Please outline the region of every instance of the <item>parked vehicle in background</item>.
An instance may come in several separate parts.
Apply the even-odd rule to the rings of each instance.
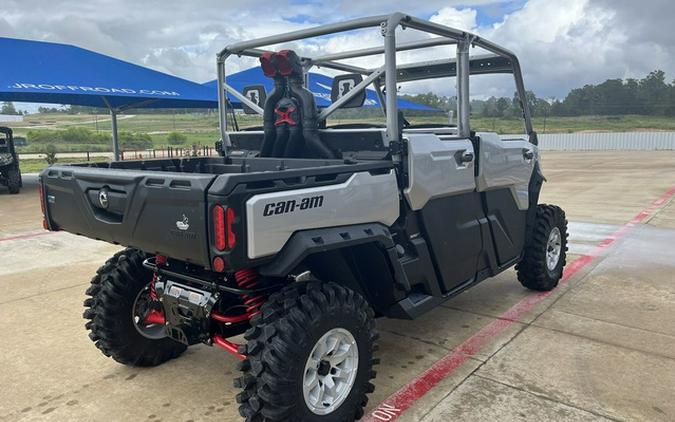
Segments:
[[[126,365],[154,366],[180,355],[190,344],[216,344],[241,359],[241,376],[236,379],[241,415],[248,421],[351,421],[361,417],[373,387],[376,341],[375,316],[413,319],[468,288],[515,265],[519,280],[525,287],[543,292],[557,287],[566,261],[567,225],[564,212],[557,206],[538,203],[543,177],[518,60],[512,52],[472,34],[398,13],[392,15],[358,19],[230,45],[218,55],[221,142],[221,156],[52,166],[39,175],[45,226],[127,246],[101,266],[87,291],[84,315],[91,339],[103,353]],[[492,73],[512,73],[523,113],[525,136],[502,139],[495,133],[471,131],[469,124],[469,76]],[[456,76],[458,89],[458,124],[409,124],[397,108],[396,94],[398,83]],[[383,36],[384,46],[313,57],[301,57],[291,50],[269,51],[262,47],[372,27]],[[266,75],[275,81],[262,106],[226,85],[225,61],[229,56],[257,56]],[[361,107],[366,86],[374,85],[384,107],[385,125],[363,123],[327,126],[326,119],[340,107]],[[344,72],[333,80],[332,105],[320,111],[305,84],[305,73],[314,65]],[[230,132],[225,97],[226,90],[263,117],[263,127]],[[456,57],[397,65],[396,51],[456,45]],[[397,27],[434,34],[435,38],[396,44]],[[385,64],[372,70],[345,63],[347,58],[381,56]],[[244,332],[246,344],[237,344],[228,339]],[[472,45],[488,52],[470,59]]]
[[[7,127],[0,127],[0,184],[6,186],[11,194],[18,194],[22,186],[22,180],[19,165],[19,157],[15,149],[13,134],[12,129]]]

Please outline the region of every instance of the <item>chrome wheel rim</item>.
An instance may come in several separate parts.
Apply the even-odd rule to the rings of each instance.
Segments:
[[[305,403],[311,412],[318,415],[327,415],[336,410],[346,399],[351,391],[354,384],[358,368],[358,347],[355,339],[350,332],[342,328],[335,328],[330,330],[317,341],[309,355],[305,366],[303,380],[303,395]]]
[[[546,250],[546,261],[547,267],[549,271],[553,271],[556,267],[560,259],[562,243],[562,238],[561,233],[558,227],[554,227],[551,231],[548,238]]]
[[[164,326],[160,324],[148,324],[143,322],[146,314],[152,301],[150,297],[150,284],[148,284],[138,293],[134,301],[132,309],[132,322],[137,331],[144,337],[154,340],[162,339],[166,336],[164,332]]]

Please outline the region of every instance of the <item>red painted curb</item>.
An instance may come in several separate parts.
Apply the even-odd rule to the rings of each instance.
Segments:
[[[457,347],[386,399],[372,411],[361,419],[361,422],[394,421],[417,401],[471,357],[475,355],[485,346],[546,298],[551,295],[552,291],[536,293],[524,298],[462,343]],[[597,258],[601,253],[664,205],[675,195],[675,185],[667,191],[620,228],[597,244],[589,253],[580,257],[566,267],[560,283],[564,283]]]
[[[31,239],[32,238],[40,236],[52,234],[56,233],[57,232],[47,231],[42,231],[44,232],[31,233],[27,234],[8,237],[4,238],[0,238],[0,242],[15,240]]]

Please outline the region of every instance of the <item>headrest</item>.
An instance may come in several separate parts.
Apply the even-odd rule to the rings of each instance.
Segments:
[[[282,77],[294,76],[298,77],[303,75],[302,68],[299,56],[292,50],[282,50],[278,52],[266,52],[260,56],[261,67],[265,76],[269,77],[284,76]]]

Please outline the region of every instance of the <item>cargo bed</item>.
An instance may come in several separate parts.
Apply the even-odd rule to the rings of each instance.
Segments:
[[[140,249],[148,253],[158,253],[206,267],[210,267],[209,214],[212,205],[216,203],[233,208],[242,217],[243,205],[250,196],[256,194],[340,183],[356,172],[384,172],[392,168],[391,161],[370,161],[307,159],[196,157],[196,158],[140,160],[106,163],[54,165],[46,169],[40,174],[47,226],[53,230],[63,230],[93,238]],[[244,230],[246,222],[241,217],[235,227],[241,241],[245,241]]]

